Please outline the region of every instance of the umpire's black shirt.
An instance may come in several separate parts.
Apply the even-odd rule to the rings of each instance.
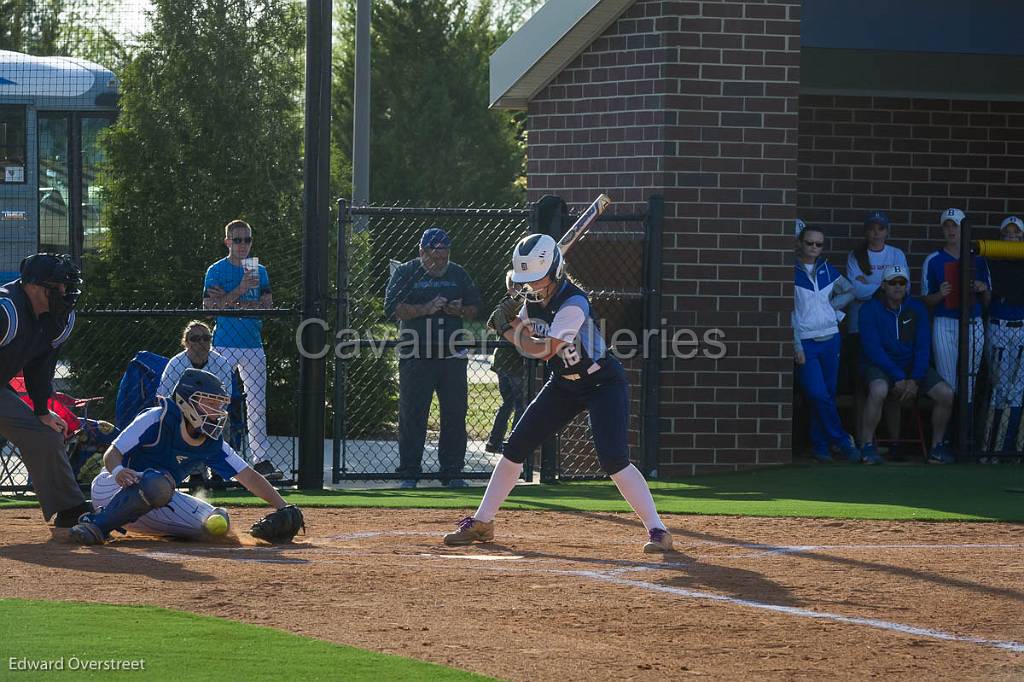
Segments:
[[[470,277],[462,267],[450,260],[444,274],[437,276],[430,275],[423,267],[420,260],[416,258],[399,266],[389,281],[385,298],[385,315],[389,318],[394,318],[398,304],[421,305],[441,296],[450,302],[460,298],[463,306],[480,306],[479,291]],[[445,315],[443,308],[431,315],[400,321],[401,337],[410,341],[414,335],[420,357],[440,358],[450,356],[446,347],[451,336],[457,331],[463,329],[463,319],[458,316]],[[404,343],[400,350],[400,357],[410,357],[412,348],[405,348]]]
[[[68,338],[74,325],[75,317],[73,310],[57,319],[48,312],[36,316],[20,281],[16,280],[0,287],[0,388],[5,387],[19,372],[23,372],[27,393],[32,398],[35,414],[42,415],[48,414],[47,401],[53,392],[52,381],[56,365],[59,346]]]

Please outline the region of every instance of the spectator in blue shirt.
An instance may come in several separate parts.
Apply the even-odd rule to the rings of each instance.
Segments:
[[[247,428],[249,450],[254,469],[268,479],[280,479],[282,475],[270,460],[266,426],[266,392],[267,372],[266,357],[261,338],[262,320],[257,317],[240,317],[218,316],[216,322],[212,346],[233,366],[237,366],[246,394]],[[264,309],[273,307],[272,291],[266,267],[261,264],[254,264],[250,258],[253,239],[252,226],[241,220],[232,220],[225,227],[224,243],[228,250],[228,256],[216,262],[208,268],[205,278],[203,304],[204,309]]]
[[[927,460],[931,463],[950,464],[953,460],[948,444],[943,441],[953,405],[953,390],[930,365],[931,332],[928,311],[923,303],[907,296],[910,275],[903,265],[889,265],[882,272],[881,294],[868,302],[860,310],[859,326],[861,337],[861,374],[868,391],[861,428],[862,458],[865,463],[880,464],[882,460],[874,443],[874,436],[885,400],[891,395],[902,402],[915,401],[919,395],[928,395],[934,402],[932,413],[932,447]]]

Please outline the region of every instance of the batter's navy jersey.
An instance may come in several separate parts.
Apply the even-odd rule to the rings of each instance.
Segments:
[[[583,290],[566,280],[547,306],[533,302],[527,302],[520,313],[520,319],[531,326],[533,336],[540,338],[548,337],[568,342],[557,354],[547,361],[549,369],[558,376],[573,375],[587,376],[596,372],[595,364],[607,357],[607,348],[592,318],[588,299]]]
[[[182,435],[182,415],[176,404],[161,396],[158,406],[141,412],[119,435],[112,444],[124,455],[124,467],[139,471],[151,468],[169,472],[180,485],[187,475],[201,466],[207,466],[225,479],[232,478],[248,466],[223,439],[206,438],[198,446],[187,442]]]
[[[958,271],[959,259],[952,256],[943,248],[927,256],[924,262],[923,269],[922,295],[927,296],[938,292],[943,282],[949,280]],[[991,289],[991,281],[987,261],[980,256],[974,256],[974,268],[973,279],[985,282]],[[934,309],[934,316],[959,319],[959,309],[948,307],[944,298]],[[969,317],[980,317],[982,310],[979,295],[975,294]],[[957,286],[956,282],[950,281],[953,286]]]

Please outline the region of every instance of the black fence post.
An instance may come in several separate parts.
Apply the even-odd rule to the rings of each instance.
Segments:
[[[957,458],[962,461],[974,460],[973,428],[969,407],[971,400],[970,382],[969,378],[972,354],[971,341],[971,315],[974,297],[972,271],[973,261],[970,238],[971,228],[967,219],[963,219],[960,226],[959,283],[960,314],[958,333],[957,380]]]
[[[530,232],[547,234],[558,240],[568,227],[568,208],[564,200],[554,195],[546,195],[530,207]],[[559,443],[557,435],[545,440],[541,447],[541,483],[552,483],[557,482],[557,466],[559,455]],[[542,363],[531,363],[530,371],[535,371],[534,367],[538,365],[542,367],[546,374],[546,365]]]
[[[332,448],[332,483],[336,484],[341,481],[341,474],[346,468],[345,453],[346,448],[345,429],[346,406],[345,397],[345,367],[336,353],[333,359],[333,384],[332,405],[333,409]],[[340,331],[348,328],[348,273],[347,250],[347,226],[350,222],[347,202],[343,199],[338,199],[338,220],[335,313],[335,331]]]
[[[662,239],[664,220],[664,198],[660,194],[649,197],[646,224],[646,256],[644,266],[644,306],[642,331],[644,335],[643,362],[641,370],[641,393],[640,455],[642,472],[649,477],[657,477],[659,445],[659,419],[661,354],[661,301]],[[649,334],[648,330],[657,330],[656,334]]]
[[[331,15],[331,0],[306,0],[307,23],[305,125],[303,274],[301,347],[315,353],[325,345],[325,330],[322,324],[304,324],[309,319],[323,319],[328,265],[326,256],[328,247],[330,155]],[[301,419],[299,439],[299,464],[298,487],[302,489],[323,489],[326,381],[325,360],[303,353],[300,359],[300,389]]]

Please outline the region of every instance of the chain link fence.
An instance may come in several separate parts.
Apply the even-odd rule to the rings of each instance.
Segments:
[[[99,468],[98,460],[114,436],[142,410],[157,405],[157,395],[167,395],[180,373],[193,364],[188,355],[199,356],[209,347],[209,340],[190,341],[186,335],[205,336],[217,325],[206,310],[96,310],[81,309],[73,332],[62,351],[54,381],[58,406],[51,405],[72,427],[67,443],[73,469],[83,487],[87,487]],[[260,466],[277,483],[291,483],[297,468],[297,402],[298,352],[293,338],[298,317],[288,309],[259,313],[266,359],[266,396],[258,399],[257,379],[232,366],[218,366],[215,347],[203,368],[221,376],[233,398],[226,438],[248,463],[269,462]],[[0,491],[27,491],[31,485],[17,449],[5,440],[0,451]],[[210,487],[222,486],[205,471],[197,471],[192,482]],[[11,383],[16,392],[24,394],[23,382],[17,379]],[[179,354],[178,362],[168,365],[167,360]]]
[[[505,279],[512,247],[522,236],[543,226],[557,237],[568,223],[540,215],[536,204],[529,209],[471,208],[348,207],[342,203],[339,213],[339,233],[346,236],[339,246],[333,382],[331,404],[333,423],[333,481],[358,480],[434,480],[487,479],[500,455],[501,443],[513,425],[516,397],[528,404],[546,378],[541,363],[519,358],[512,372],[495,367],[496,353],[516,351],[485,330],[483,321],[506,292]],[[567,257],[568,275],[591,294],[592,304],[607,341],[625,340],[620,349],[633,355],[624,359],[634,390],[631,446],[639,449],[643,428],[642,407],[656,411],[656,401],[642,401],[644,381],[657,381],[647,356],[627,341],[641,339],[658,292],[647,286],[651,270],[648,236],[652,229],[647,214],[605,215]],[[386,311],[386,293],[397,272],[419,256],[420,235],[433,226],[444,229],[451,238],[450,260],[466,270],[479,292],[478,314],[461,322],[467,334],[454,346],[466,353],[466,359],[415,359],[421,369],[402,368],[400,334],[395,318]],[[541,480],[601,477],[584,414],[541,450]],[[454,418],[442,414],[438,396],[447,392],[444,380],[454,380],[465,394],[465,408],[454,398]],[[429,400],[430,407],[423,430],[413,402]],[[461,440],[461,409],[465,409],[465,444]],[[529,460],[524,476],[531,477],[535,461]],[[401,427],[403,409],[408,423],[416,428]],[[443,376],[427,373],[428,362]],[[434,340],[430,351],[445,353]],[[445,436],[446,418],[454,423]],[[403,385],[403,371],[412,380]],[[653,269],[660,277],[660,260]]]
[[[1024,328],[1024,262],[1017,260],[1006,260],[993,255],[987,258],[991,281],[991,301],[985,326],[985,349],[978,379],[976,408],[972,421],[974,436],[971,443],[978,460],[986,463],[1024,462]]]
[[[604,336],[611,349],[622,361],[631,387],[630,412],[630,441],[631,459],[640,462],[641,400],[641,379],[644,359],[636,341],[642,339],[646,323],[644,297],[649,291],[645,284],[646,263],[649,256],[646,214],[613,214],[602,217],[579,245],[566,258],[568,276],[583,289],[589,291],[592,308],[604,331]],[[594,449],[586,413],[581,413],[562,431],[557,444],[558,475],[562,480],[604,478]]]
[[[464,321],[465,340],[455,346],[466,358],[412,359],[413,364],[431,363],[448,379],[465,385],[465,452],[451,452],[461,478],[487,478],[500,453],[486,451],[502,399],[497,372],[492,371],[492,351],[509,344],[485,333],[485,318],[506,292],[504,282],[512,246],[530,230],[528,209],[475,208],[428,209],[403,207],[342,207],[339,234],[345,235],[338,256],[339,303],[334,332],[354,340],[342,353],[336,347],[331,404],[334,435],[332,480],[385,480],[421,478],[416,472],[400,472],[399,423],[399,331],[394,319],[385,314],[385,294],[393,274],[403,264],[418,258],[421,234],[430,227],[441,227],[451,238],[450,262],[463,267],[480,297],[475,316]],[[442,417],[437,395],[430,400],[420,461],[408,463],[422,469],[423,478],[440,476],[439,441]],[[445,353],[435,341],[429,353]],[[525,375],[525,360],[519,371]]]

